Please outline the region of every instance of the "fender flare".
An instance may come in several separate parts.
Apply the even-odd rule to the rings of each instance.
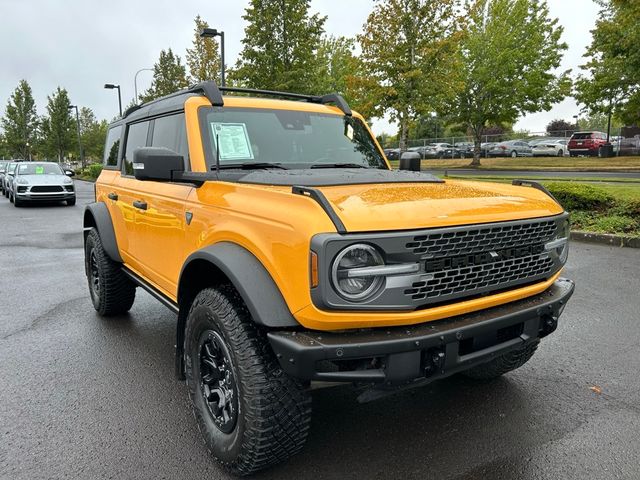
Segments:
[[[87,205],[85,208],[83,224],[84,230],[86,231],[95,225],[99,235],[105,251],[113,261],[120,263],[124,263],[118,248],[115,232],[109,211],[104,202],[96,202]],[[89,219],[93,217],[93,222]]]
[[[300,327],[299,323],[295,320],[274,280],[264,266],[251,252],[237,244],[229,242],[221,242],[193,252],[187,259],[181,270],[178,294],[178,299],[182,298],[183,278],[184,273],[194,261],[206,261],[218,268],[229,280],[240,295],[248,309],[255,323],[272,328]]]

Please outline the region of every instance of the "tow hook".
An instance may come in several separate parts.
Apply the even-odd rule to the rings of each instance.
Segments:
[[[541,338],[548,335],[552,333],[557,329],[558,323],[558,317],[554,315],[545,315],[542,317],[541,334]]]
[[[433,348],[426,351],[424,355],[423,365],[425,378],[428,378],[439,372],[443,367],[445,358],[445,354],[443,350],[438,348]]]

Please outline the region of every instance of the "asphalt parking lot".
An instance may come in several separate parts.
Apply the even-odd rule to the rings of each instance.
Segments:
[[[560,322],[559,331],[544,341],[530,364],[492,383],[477,383],[458,377],[361,406],[350,387],[314,390],[312,430],[305,450],[286,464],[253,478],[426,479],[527,479],[640,478],[640,250],[573,243],[566,275],[577,282],[576,292]],[[141,290],[129,316],[106,320],[96,316],[89,298],[84,274],[81,228],[83,205],[93,200],[93,185],[77,181],[78,203],[75,207],[57,205],[16,208],[0,196],[0,477],[8,479],[113,478],[219,479],[227,477],[208,456],[193,419],[184,385],[173,378],[174,315]]]

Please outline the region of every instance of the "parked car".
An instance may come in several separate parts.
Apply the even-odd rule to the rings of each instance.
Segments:
[[[3,193],[5,197],[9,198],[10,189],[16,167],[18,163],[14,161],[8,163],[3,179]]]
[[[619,155],[640,155],[640,135],[635,135],[634,137],[628,138],[621,138],[613,145],[615,146],[614,151],[617,151]]]
[[[400,150],[399,148],[395,148],[393,149],[384,149],[385,156],[386,156],[388,160],[399,160],[400,158]]]
[[[550,139],[545,142],[539,142],[532,146],[532,152],[533,156],[554,156],[561,157],[569,155],[568,145],[568,141],[565,139]]]
[[[488,152],[488,156],[497,157],[510,157],[515,158],[519,156],[532,156],[532,148],[528,143],[522,140],[511,140],[509,141],[501,142],[493,146]]]
[[[26,162],[16,164],[15,174],[13,178],[10,193],[10,200],[17,208],[29,202],[40,201],[65,201],[69,207],[76,204],[76,195],[73,181],[56,162]]]
[[[460,143],[455,143],[454,147],[458,150],[459,153],[462,158],[469,158],[473,157],[475,144],[472,142],[458,142]]]
[[[487,157],[489,152],[496,144],[497,146],[497,142],[485,142],[481,143],[481,156],[483,157]]]
[[[103,169],[95,184],[95,202],[88,205],[82,218],[88,295],[99,315],[126,322],[140,286],[176,314],[174,351],[166,341],[166,354],[174,354],[175,373],[187,386],[195,419],[208,450],[233,474],[247,475],[285,460],[302,449],[311,427],[312,383],[353,383],[361,387],[360,400],[369,400],[458,374],[488,381],[520,367],[532,358],[541,339],[553,333],[574,289],[573,282],[562,277],[569,249],[568,213],[542,186],[530,181],[504,185],[438,178],[425,172],[391,170],[363,118],[337,94],[297,97],[306,102],[281,101],[282,92],[248,91],[264,98],[224,95],[212,80],[139,106],[108,126]],[[394,421],[408,426],[416,419],[400,413]],[[495,401],[508,408],[510,399],[495,395]],[[333,445],[316,446],[330,458]],[[185,162],[189,149],[203,153]],[[131,349],[145,348],[142,341],[130,342]],[[384,443],[383,437],[359,441]],[[545,368],[563,368],[550,362]]]
[[[9,161],[0,161],[0,193],[4,194],[4,178],[6,169],[9,163]]]
[[[607,137],[606,133],[595,131],[586,131],[584,132],[577,132],[572,135],[568,145],[569,152],[572,157],[581,155],[588,156],[598,156],[602,155],[601,148],[607,144]]]

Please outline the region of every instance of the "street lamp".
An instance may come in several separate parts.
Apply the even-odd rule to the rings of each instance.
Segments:
[[[138,104],[138,96],[137,81],[137,77],[140,72],[145,71],[155,71],[151,68],[142,68],[135,73],[134,78],[134,92],[135,96],[134,100],[134,104]]]
[[[83,153],[81,144],[80,129],[79,113],[77,105],[70,105],[69,104],[68,109],[69,110],[75,109],[76,114],[77,128],[77,135],[80,160],[81,164],[83,168],[85,167]]]
[[[121,96],[120,85],[112,84],[105,84],[104,87],[106,89],[117,89],[118,91],[118,95],[119,109],[120,117],[122,117],[122,111]]]
[[[224,32],[216,29],[207,28],[203,28],[200,33],[200,37],[205,38],[212,38],[220,35],[221,41],[221,86],[225,87],[225,55],[224,36]]]

